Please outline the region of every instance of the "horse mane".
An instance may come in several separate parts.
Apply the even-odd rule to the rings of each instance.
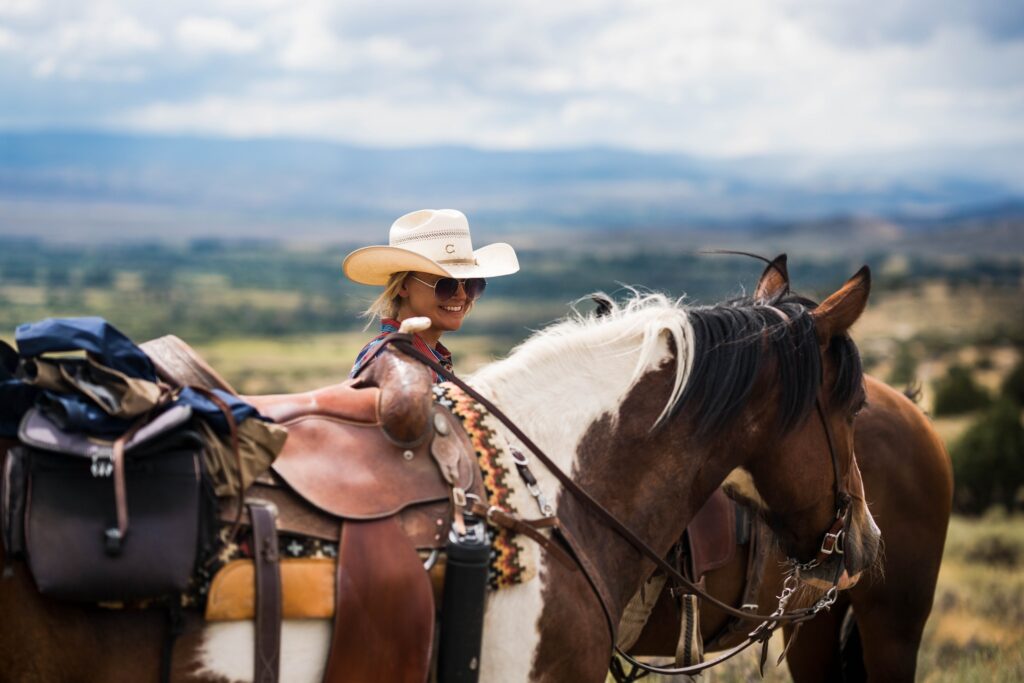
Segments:
[[[677,359],[673,388],[663,412],[655,424],[660,423],[670,412],[685,388],[692,364],[693,330],[686,315],[682,299],[673,299],[661,293],[643,292],[632,288],[632,295],[626,302],[618,303],[603,295],[609,305],[600,314],[580,312],[575,306],[567,316],[535,332],[514,348],[506,359],[477,371],[473,380],[493,381],[494,373],[528,377],[538,382],[548,381],[562,372],[579,372],[581,367],[589,367],[594,374],[601,374],[610,359],[631,361],[632,373],[619,387],[623,394],[652,367],[656,367],[672,355]]]
[[[512,350],[508,358],[500,364],[509,373],[537,373],[537,365],[548,364],[547,371],[564,364],[568,372],[582,361],[593,364],[599,373],[602,354],[635,354],[632,375],[623,387],[623,395],[636,381],[671,355],[676,359],[673,387],[662,412],[651,429],[656,429],[685,406],[692,408],[697,434],[706,434],[721,429],[742,410],[765,360],[775,359],[780,395],[779,425],[784,431],[795,427],[810,413],[822,381],[822,370],[818,344],[810,311],[814,303],[790,293],[769,302],[754,302],[750,296],[710,306],[689,306],[684,299],[632,289],[630,298],[620,304],[601,292],[589,297],[600,302],[598,312],[582,313],[574,308],[567,317],[535,332]],[[859,355],[851,339],[845,335],[832,339],[827,350],[835,363],[837,375],[830,399],[839,406],[849,406],[860,394],[863,378]]]
[[[778,426],[786,432],[802,422],[812,410],[823,379],[819,347],[811,311],[816,304],[800,296],[787,293],[766,302],[754,301],[752,297],[743,297],[716,305],[689,309],[697,343],[693,370],[690,380],[675,409],[685,404],[694,404],[696,431],[705,434],[720,429],[734,417],[746,403],[763,363],[768,360],[774,360],[779,395]],[[844,334],[831,339],[826,350],[836,367],[836,378],[829,401],[846,409],[861,395],[863,373],[858,350],[850,337]]]
[[[902,391],[903,395],[916,405],[920,405],[923,390],[920,382],[915,380],[907,384]]]

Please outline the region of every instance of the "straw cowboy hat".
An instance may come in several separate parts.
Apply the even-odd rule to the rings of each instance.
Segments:
[[[403,215],[391,225],[388,246],[371,246],[355,250],[346,257],[343,263],[343,271],[348,278],[358,283],[370,285],[386,285],[392,273],[404,271],[418,271],[460,279],[495,277],[515,273],[520,269],[513,247],[505,243],[495,243],[473,250],[467,217],[462,212],[451,209],[424,209]]]

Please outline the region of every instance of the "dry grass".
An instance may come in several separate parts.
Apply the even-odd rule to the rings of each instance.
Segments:
[[[918,660],[918,681],[926,683],[1018,683],[1024,680],[1024,516],[1006,516],[995,513],[983,519],[952,518],[932,614],[926,628]],[[747,652],[700,679],[712,683],[754,683],[761,680],[757,672],[757,652]],[[771,649],[772,655],[763,680],[771,683],[791,680],[785,664],[777,668],[770,666],[779,652],[781,636],[776,636]],[[673,679],[652,676],[644,680],[668,681]],[[803,628],[813,628],[813,622]]]
[[[955,681],[1024,681],[1024,535],[1024,517],[994,514],[982,519],[954,518],[951,523],[932,615],[925,632],[925,639],[919,659],[919,679],[928,683],[951,683]]]
[[[908,339],[921,333],[954,338],[969,338],[1004,321],[1018,321],[1024,318],[1024,301],[1019,290],[973,286],[952,287],[942,282],[933,282],[912,290],[873,294],[868,307],[853,329],[858,340],[880,338]]]

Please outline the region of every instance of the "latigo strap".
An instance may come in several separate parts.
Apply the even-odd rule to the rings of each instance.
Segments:
[[[278,683],[280,668],[280,649],[282,622],[282,604],[281,581],[276,523],[277,510],[273,504],[257,500],[250,500],[246,502],[252,524],[254,547],[256,611],[254,665],[254,683]]]

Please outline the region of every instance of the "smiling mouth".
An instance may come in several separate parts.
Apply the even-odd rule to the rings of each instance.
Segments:
[[[441,306],[442,310],[450,312],[461,312],[465,308],[461,305],[457,306]]]

